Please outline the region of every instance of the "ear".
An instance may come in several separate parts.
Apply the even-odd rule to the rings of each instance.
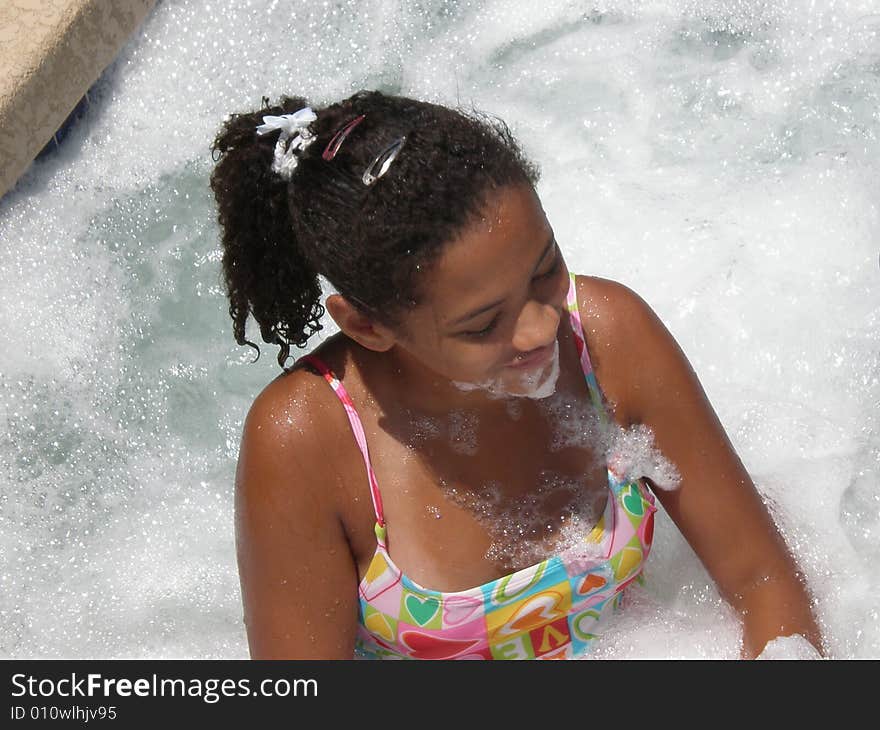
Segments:
[[[359,310],[341,295],[333,294],[326,299],[326,309],[342,331],[348,336],[366,348],[378,352],[384,352],[390,349],[397,341],[391,330],[379,324]]]

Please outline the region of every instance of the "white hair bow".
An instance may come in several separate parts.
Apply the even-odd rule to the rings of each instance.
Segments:
[[[316,120],[317,116],[310,107],[306,107],[294,113],[280,116],[264,116],[262,125],[257,126],[257,134],[263,135],[277,130],[281,131],[275,146],[272,170],[277,173],[285,180],[289,181],[298,163],[296,150],[304,150],[314,141],[315,137],[308,129],[308,124]]]

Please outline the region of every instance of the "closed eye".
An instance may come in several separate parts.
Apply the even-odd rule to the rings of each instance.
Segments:
[[[560,251],[557,244],[553,263],[550,269],[545,273],[535,276],[533,280],[541,280],[549,278],[558,272],[562,259]]]
[[[542,282],[553,277],[559,272],[563,259],[557,242],[555,245],[555,254],[552,265],[546,272],[534,276],[532,282]],[[501,313],[498,313],[487,326],[480,330],[468,331],[464,331],[459,334],[465,337],[473,339],[478,339],[487,337],[497,326],[501,317]]]
[[[494,330],[498,323],[500,316],[496,315],[486,327],[480,330],[472,331],[467,331],[459,333],[467,337],[478,339],[486,336]]]

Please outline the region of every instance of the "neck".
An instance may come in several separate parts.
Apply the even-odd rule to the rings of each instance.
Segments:
[[[387,352],[377,353],[357,346],[355,358],[363,381],[381,409],[387,414],[406,411],[428,417],[445,417],[453,411],[467,411],[482,417],[508,418],[511,413],[521,414],[533,411],[548,403],[554,396],[543,400],[521,396],[493,394],[479,388],[467,390],[457,386],[454,382],[426,367],[397,345]],[[576,361],[576,351],[571,341],[569,330],[564,326],[559,333],[559,359],[561,371],[557,385],[557,392],[571,387],[565,361]],[[577,384],[582,386],[579,367],[576,374]]]
[[[389,407],[396,410],[404,409],[426,416],[446,416],[452,411],[465,410],[484,416],[505,414],[510,400],[526,400],[514,396],[494,397],[479,389],[468,391],[462,389],[445,377],[427,368],[401,348],[396,347],[383,354],[383,371],[389,374],[383,388]]]

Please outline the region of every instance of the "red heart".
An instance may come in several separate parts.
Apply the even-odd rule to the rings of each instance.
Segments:
[[[652,511],[646,519],[646,522],[644,532],[644,545],[646,548],[652,545],[654,529],[654,514]]]
[[[446,639],[412,630],[402,630],[398,640],[411,650],[410,655],[415,658],[422,659],[450,659],[471,649],[478,644],[480,640],[460,640]]]

